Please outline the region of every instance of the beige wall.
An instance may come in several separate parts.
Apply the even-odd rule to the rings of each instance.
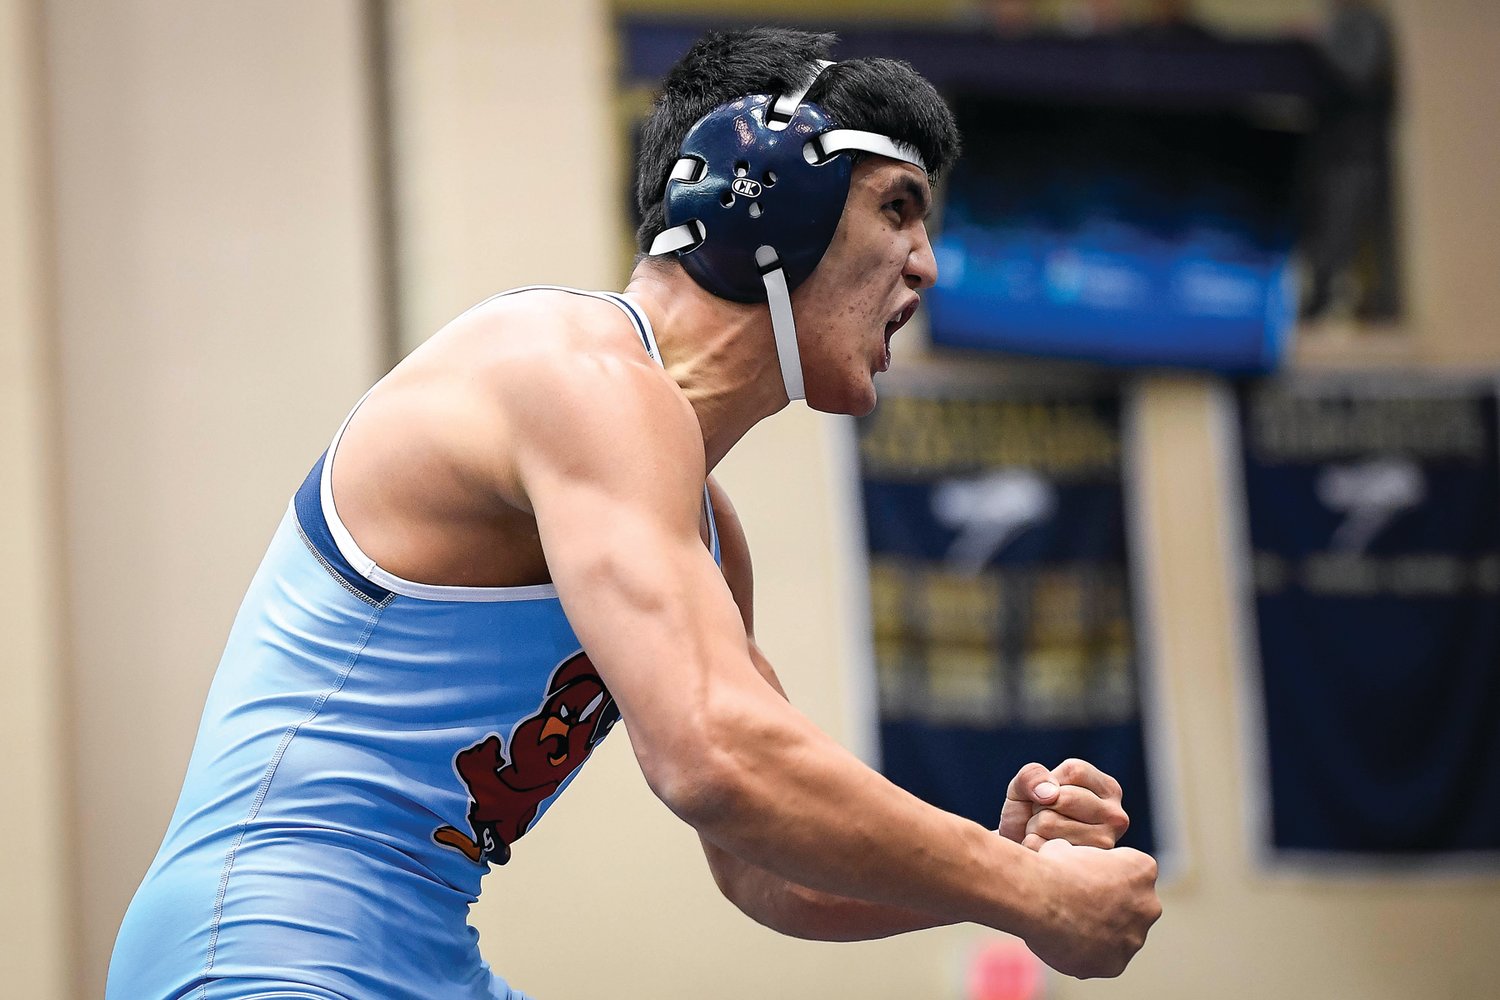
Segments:
[[[1500,281],[1495,280],[1493,262],[1500,257],[1500,185],[1495,177],[1500,158],[1500,111],[1494,98],[1500,88],[1493,42],[1500,34],[1500,6],[1486,0],[1442,0],[1438,4],[1411,0],[1393,5],[1402,45],[1402,140],[1407,180],[1403,219],[1409,247],[1409,274],[1414,310],[1411,320],[1420,359],[1436,363],[1500,361],[1500,331],[1492,319],[1500,314]]]
[[[57,566],[61,535],[55,514],[56,480],[54,366],[48,328],[47,240],[44,213],[45,128],[40,112],[39,7],[28,0],[0,1],[0,635],[0,680],[5,688],[0,704],[0,802],[4,802],[0,839],[0,981],[17,996],[63,997],[69,987],[71,902],[66,877],[77,840],[70,825],[67,793],[68,743],[63,720],[63,658]]]
[[[167,823],[205,689],[236,604],[288,495],[347,407],[385,365],[367,39],[370,4],[215,0],[4,0],[0,5],[0,550],[6,566],[7,698],[0,702],[0,753],[18,764],[7,772],[0,975],[17,994],[47,1000],[98,996],[114,928]],[[1168,912],[1133,969],[1118,983],[1057,983],[1052,997],[1476,998],[1500,973],[1491,929],[1500,924],[1500,883],[1268,879],[1254,872],[1244,826],[1234,618],[1212,383],[1182,376],[1142,384],[1143,494],[1159,658],[1179,776],[1187,865],[1164,891]],[[529,280],[617,286],[622,156],[611,95],[614,56],[604,0],[547,5],[473,0],[396,0],[389,19],[401,342],[410,347],[450,315],[492,291]],[[474,917],[489,957],[518,985],[542,997],[953,996],[962,952],[982,932],[962,927],[851,947],[792,942],[753,926],[716,897],[691,833],[653,800],[617,735],[508,867],[493,874]],[[1397,3],[1406,46],[1408,217],[1413,265],[1412,356],[1445,362],[1496,359],[1500,287],[1491,274],[1500,209],[1488,96],[1500,92],[1500,9],[1482,0]],[[860,695],[859,583],[849,567],[848,479],[835,461],[848,427],[797,409],[758,429],[722,468],[756,551],[760,635],[797,703],[836,736],[865,750],[851,705]],[[509,138],[519,113],[552,141],[551,160],[539,166],[539,143]]]
[[[62,460],[66,627],[70,660],[71,806],[78,826],[68,864],[80,996],[98,996],[118,920],[165,828],[186,763],[203,697],[240,596],[291,493],[340,418],[377,370],[371,195],[360,4],[354,2],[97,0],[46,5],[46,57],[54,190],[56,325],[62,419],[51,440]]]
[[[597,0],[577,0],[564,4],[495,3],[490,0],[445,0],[436,4],[399,0],[389,5],[392,75],[403,344],[410,349],[458,312],[496,291],[532,282],[601,287],[622,287],[626,269],[617,255],[621,156],[612,107],[614,60],[605,5]]]

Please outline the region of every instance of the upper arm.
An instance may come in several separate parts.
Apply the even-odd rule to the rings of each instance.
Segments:
[[[709,779],[711,738],[705,729],[733,705],[751,706],[770,694],[754,667],[740,610],[699,534],[704,468],[702,437],[688,403],[660,370],[615,357],[585,355],[552,372],[545,363],[508,402],[516,435],[515,468],[527,503],[534,515],[551,575],[571,625],[618,704],[648,782],[675,808],[663,785],[697,767]]]

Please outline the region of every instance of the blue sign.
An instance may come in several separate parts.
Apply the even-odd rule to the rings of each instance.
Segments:
[[[1051,111],[973,102],[960,105],[969,149],[954,171],[944,204],[941,234],[934,245],[940,277],[929,298],[933,343],[944,346],[993,350],[1125,365],[1178,366],[1233,373],[1263,373],[1279,366],[1295,323],[1297,306],[1290,196],[1292,148],[1246,126],[1206,120]]]

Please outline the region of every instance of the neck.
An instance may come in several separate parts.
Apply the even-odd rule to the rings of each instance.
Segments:
[[[695,411],[703,436],[708,471],[712,470],[753,425],[784,408],[788,402],[775,349],[768,308],[763,304],[737,303],[711,296],[678,267],[643,263],[636,268],[624,293],[642,307],[650,319],[667,373],[677,382]]]

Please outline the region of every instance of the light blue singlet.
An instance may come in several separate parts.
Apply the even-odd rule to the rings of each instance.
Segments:
[[[110,967],[106,1000],[313,998],[322,1000],[512,1000],[520,997],[483,962],[467,914],[490,864],[508,860],[512,843],[539,819],[619,716],[617,709],[577,641],[552,586],[477,588],[422,585],[391,576],[365,556],[338,518],[329,483],[341,430],[298,490],[243,601],[212,684],[181,796],[162,845],[125,917]],[[578,291],[612,302],[628,315],[653,359],[660,360],[647,317],[621,295]],[[712,510],[708,510],[713,556],[720,558]]]

